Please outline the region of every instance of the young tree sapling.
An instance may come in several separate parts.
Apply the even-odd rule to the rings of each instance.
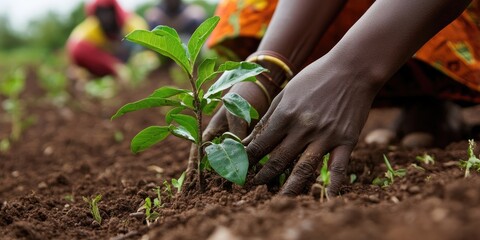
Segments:
[[[222,136],[215,141],[209,142],[204,142],[202,135],[203,114],[212,114],[218,103],[223,102],[226,109],[234,115],[243,118],[249,125],[252,119],[258,118],[258,114],[248,102],[239,95],[234,93],[229,93],[222,97],[222,92],[237,83],[244,81],[255,81],[255,76],[267,70],[257,64],[248,62],[226,62],[215,68],[215,59],[206,59],[199,65],[194,75],[196,59],[204,43],[219,21],[219,17],[214,16],[208,19],[201,24],[192,35],[187,45],[183,43],[175,29],[160,25],[151,31],[141,30],[136,30],[126,36],[128,40],[153,50],[171,59],[181,67],[188,77],[191,89],[181,89],[165,86],[154,91],[149,97],[125,105],[119,109],[112,119],[119,117],[129,112],[156,107],[168,106],[173,108],[165,115],[166,126],[150,126],[138,133],[131,141],[131,150],[135,153],[140,152],[163,140],[170,134],[185,139],[194,143],[196,147],[197,158],[196,169],[198,187],[203,191],[202,161],[205,150],[209,164],[217,173],[228,180],[240,185],[244,185],[248,167],[248,160],[244,146],[239,139],[228,134]],[[218,80],[205,90],[203,88],[207,82],[214,80],[221,73],[223,73]],[[181,113],[185,110],[193,111],[194,116]],[[187,169],[187,173],[193,169]]]

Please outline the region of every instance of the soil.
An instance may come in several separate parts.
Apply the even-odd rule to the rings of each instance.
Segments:
[[[235,239],[449,239],[478,239],[478,227],[480,223],[480,176],[476,173],[466,180],[458,164],[458,159],[466,159],[467,141],[453,142],[443,149],[405,149],[397,146],[383,147],[368,146],[361,141],[353,153],[348,172],[357,176],[356,181],[343,189],[343,195],[326,201],[319,200],[314,190],[293,199],[275,196],[275,187],[260,186],[243,188],[231,184],[211,174],[207,174],[208,190],[203,193],[191,192],[170,197],[164,192],[161,197],[165,205],[159,210],[160,218],[148,227],[142,215],[136,212],[147,196],[156,197],[154,187],[162,185],[163,181],[180,176],[187,164],[189,143],[170,137],[164,142],[138,155],[131,154],[128,141],[144,127],[163,123],[162,110],[132,113],[112,122],[108,118],[124,103],[144,97],[157,87],[169,83],[168,76],[162,73],[156,74],[155,79],[138,88],[121,90],[113,99],[99,101],[87,98],[84,94],[76,92],[66,107],[60,108],[47,103],[43,97],[45,93],[36,85],[36,73],[32,70],[29,75],[28,88],[24,96],[29,116],[34,116],[37,121],[24,132],[20,142],[15,143],[9,152],[0,154],[0,239]],[[397,179],[391,187],[383,188],[369,184],[376,177],[381,176],[385,170],[382,154],[387,155],[395,168],[407,168],[407,177]],[[83,198],[98,195],[102,195],[99,207],[103,220],[100,225],[94,221]],[[387,111],[374,113],[369,121],[369,127],[377,127],[391,114]],[[426,152],[436,157],[435,165],[424,165],[416,162],[415,157]],[[469,121],[478,121],[480,117],[479,107],[464,111]],[[0,120],[0,139],[7,136],[9,127],[6,121]],[[411,165],[417,163],[424,170]],[[1,120],[5,114],[0,111]],[[119,133],[125,136],[119,139]]]

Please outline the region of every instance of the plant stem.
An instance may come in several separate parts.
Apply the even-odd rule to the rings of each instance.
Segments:
[[[196,116],[198,127],[198,142],[196,143],[197,153],[197,172],[199,188],[202,193],[204,190],[204,182],[203,175],[201,169],[201,162],[203,158],[203,151],[202,147],[203,143],[202,130],[202,115],[201,102],[200,100],[198,91],[194,80],[192,76],[189,76],[190,83],[192,86],[194,101],[194,111]]]

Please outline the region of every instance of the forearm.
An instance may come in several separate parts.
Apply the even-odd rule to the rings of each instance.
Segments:
[[[391,77],[417,50],[439,31],[458,16],[469,4],[471,0],[378,0],[372,6],[346,34],[341,40],[328,54],[328,59],[337,63],[353,66],[357,69],[357,74],[369,76],[373,82],[381,85]]]
[[[280,0],[267,31],[258,49],[259,51],[268,50],[276,52],[288,59],[292,63],[294,68],[298,70],[303,66],[306,60],[314,49],[322,36],[344,5],[347,0],[331,0],[327,1],[311,0],[291,1],[293,0]],[[272,71],[272,77],[277,81],[283,81],[282,71]],[[265,66],[268,68],[275,68],[275,66]]]

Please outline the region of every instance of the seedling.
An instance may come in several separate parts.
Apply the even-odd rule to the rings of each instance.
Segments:
[[[421,162],[422,163],[426,165],[433,164],[431,165],[435,164],[435,160],[434,157],[426,153],[425,153],[421,156],[416,156],[416,160]]]
[[[223,102],[225,107],[230,113],[243,119],[248,123],[253,119],[258,118],[258,114],[247,101],[237,94],[229,93],[222,97],[222,92],[237,83],[245,81],[255,81],[255,76],[267,70],[256,64],[247,62],[226,62],[215,69],[215,59],[206,59],[199,65],[194,76],[196,59],[204,43],[219,21],[219,17],[214,16],[208,19],[198,27],[187,44],[183,44],[175,29],[160,25],[151,31],[141,30],[136,30],[124,37],[128,40],[153,50],[173,60],[178,64],[188,77],[192,89],[181,89],[165,86],[156,90],[149,96],[139,101],[127,104],[120,108],[112,118],[117,118],[129,112],[150,108],[167,106],[173,108],[166,114],[165,119],[167,126],[150,126],[138,133],[131,141],[131,150],[135,153],[140,152],[163,140],[170,134],[185,139],[194,143],[196,147],[197,182],[200,190],[204,190],[201,164],[205,150],[209,164],[217,173],[228,180],[240,185],[244,185],[248,167],[248,159],[244,146],[239,139],[230,135],[224,135],[215,141],[205,143],[202,138],[203,114],[211,114],[219,103]],[[203,87],[206,83],[215,79],[219,73],[223,73],[220,78],[204,91]],[[192,111],[194,116],[181,113],[185,110]],[[192,172],[192,169],[187,168],[187,174]]]
[[[92,198],[90,199],[86,197],[83,197],[83,200],[87,203],[89,204],[90,210],[91,213],[95,221],[100,225],[101,225],[102,221],[102,216],[101,218],[100,212],[98,206],[98,202],[100,202],[102,198],[102,195],[98,195],[94,198]]]
[[[402,177],[406,175],[406,169],[402,169],[394,170],[391,165],[388,159],[385,155],[383,155],[384,161],[388,170],[385,173],[385,178],[375,178],[372,183],[372,184],[384,187],[387,187],[394,183],[395,178],[398,177]]]
[[[152,224],[151,223],[156,221],[160,216],[160,214],[154,210],[160,206],[156,204],[158,204],[158,200],[159,199],[155,198],[154,205],[152,205],[151,199],[148,197],[147,197],[143,206],[143,207],[145,210],[145,217],[147,224],[148,225]]]
[[[163,183],[163,184],[165,187],[164,193],[165,192],[166,192],[170,198],[170,199],[173,198],[173,193],[171,187],[171,186],[167,180],[166,179]]]
[[[39,72],[40,85],[47,93],[47,98],[55,105],[60,107],[64,105],[68,99],[69,95],[66,91],[67,83],[68,83],[64,73],[60,71],[55,71],[52,69],[46,67],[42,67]]]
[[[352,173],[351,175],[350,173],[350,184],[353,184],[357,179],[357,175]]]
[[[474,153],[475,144],[474,140],[469,140],[469,144],[467,152],[469,158],[465,161],[466,160],[460,160],[460,167],[465,169],[465,172],[464,177],[466,178],[470,176],[470,170],[471,168],[476,169],[477,172],[480,172],[480,159],[477,158]]]
[[[111,76],[107,76],[92,80],[91,80],[86,83],[84,87],[85,92],[88,96],[92,98],[103,99],[109,99],[115,96],[117,92],[117,85],[114,78]]]
[[[180,193],[185,179],[186,173],[187,172],[183,172],[181,176],[177,179],[174,178],[171,180],[172,186],[176,188],[177,189],[177,193]]]
[[[2,102],[2,106],[6,113],[8,117],[11,124],[11,128],[10,139],[2,140],[2,148],[8,149],[10,145],[10,141],[18,141],[21,135],[23,129],[23,125],[24,109],[23,102],[20,98],[20,94],[24,91],[25,85],[25,81],[26,77],[23,69],[18,69],[9,73],[8,73],[0,83],[0,94],[5,96],[7,99]]]
[[[320,201],[323,202],[325,197],[329,201],[329,197],[327,191],[327,187],[329,186],[330,182],[330,172],[328,169],[328,163],[330,154],[328,154],[323,157],[323,163],[322,167],[320,171],[320,175],[317,177],[316,182],[313,187],[317,187],[320,188]]]
[[[64,200],[68,201],[69,202],[73,203],[75,202],[75,198],[74,197],[72,194],[68,194],[64,196]]]

